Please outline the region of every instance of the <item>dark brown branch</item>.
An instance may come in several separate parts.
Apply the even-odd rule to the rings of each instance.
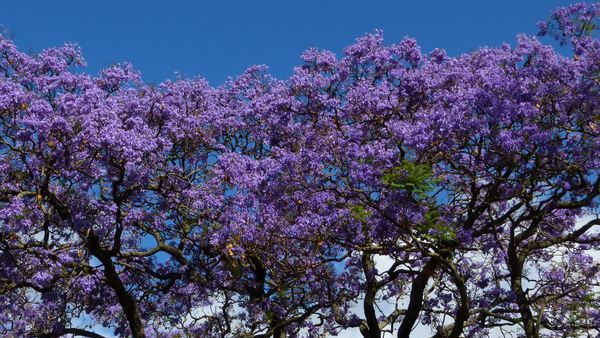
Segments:
[[[424,292],[429,280],[441,264],[438,258],[432,257],[425,265],[417,277],[413,280],[410,297],[409,304],[398,332],[398,338],[409,338],[412,330],[417,320],[423,305]]]

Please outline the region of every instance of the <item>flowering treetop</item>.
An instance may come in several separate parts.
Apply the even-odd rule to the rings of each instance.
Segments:
[[[425,55],[411,37],[387,46],[380,31],[358,38],[339,59],[332,52],[312,49],[302,55],[303,62],[286,81],[272,78],[264,66],[253,67],[221,87],[212,87],[202,79],[179,79],[151,87],[129,64],[115,65],[93,76],[80,71],[85,64],[77,46],[67,45],[30,55],[20,52],[9,39],[0,39],[0,333],[10,336],[60,337],[67,335],[102,337],[91,328],[92,324],[112,328],[117,336],[150,337],[318,337],[356,327],[364,337],[380,337],[387,332],[407,338],[416,326],[428,327],[434,337],[485,337],[499,333],[517,333],[530,337],[600,334],[600,268],[594,254],[600,247],[598,204],[600,192],[600,43],[595,34],[600,14],[600,4],[578,4],[556,10],[547,22],[539,23],[540,35],[551,35],[573,51],[565,56],[533,37],[520,34],[515,47],[484,48],[454,58],[437,49]]]

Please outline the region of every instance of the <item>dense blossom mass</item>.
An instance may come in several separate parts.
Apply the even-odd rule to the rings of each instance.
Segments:
[[[515,45],[481,49],[453,58],[438,49],[425,54],[411,37],[387,46],[380,31],[360,37],[339,57],[328,51],[309,49],[288,80],[273,79],[265,67],[253,67],[220,87],[211,87],[204,79],[183,79],[148,86],[129,64],[117,64],[93,76],[81,71],[85,64],[77,45],[67,45],[32,55],[21,52],[7,38],[0,38],[0,331],[2,337],[101,337],[106,329],[121,337],[322,337],[350,329],[366,338],[387,336],[408,337],[430,332],[433,337],[590,337],[600,335],[600,209],[600,41],[595,37],[600,15],[600,3],[583,3],[555,10],[548,20],[539,24],[540,33],[559,40],[563,54],[534,37],[520,34]]]

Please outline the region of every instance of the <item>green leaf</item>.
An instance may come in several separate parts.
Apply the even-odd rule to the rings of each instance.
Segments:
[[[432,190],[436,182],[436,180],[432,178],[433,174],[432,166],[425,164],[418,164],[406,160],[399,166],[395,167],[384,173],[382,180],[384,184],[394,189],[405,190],[411,194],[416,198],[425,198],[428,192]]]
[[[353,217],[358,220],[362,222],[365,222],[368,217],[372,215],[372,213],[364,208],[364,206],[360,205],[352,205],[350,209]]]

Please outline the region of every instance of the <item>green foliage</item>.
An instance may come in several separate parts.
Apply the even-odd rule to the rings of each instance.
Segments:
[[[580,324],[584,322],[589,321],[589,316],[590,308],[596,309],[596,310],[600,308],[597,302],[597,298],[600,293],[596,292],[592,292],[587,286],[585,292],[585,294],[581,296],[581,298],[568,304],[567,307],[568,311],[567,318],[573,327],[576,327]],[[583,337],[585,330],[581,330],[577,329],[570,332],[563,337],[574,338]]]
[[[437,208],[433,207],[426,212],[424,216],[424,222],[418,225],[416,228],[419,234],[420,234],[425,238],[433,242],[438,242],[442,243],[453,242],[456,240],[456,234],[452,228],[444,224],[439,221],[440,214]]]
[[[413,196],[413,198],[421,200],[426,198],[428,193],[433,190],[435,185],[438,181],[433,176],[433,171],[431,166],[427,164],[419,164],[405,160],[400,166],[393,168],[385,173],[382,178],[384,184],[394,189],[405,190]],[[416,227],[417,232],[426,239],[432,242],[442,243],[453,242],[456,240],[456,233],[448,226],[439,221],[440,214],[437,208],[431,206],[424,216],[424,221]]]
[[[364,206],[360,205],[354,205],[350,208],[352,216],[356,219],[362,222],[366,222],[366,219],[372,214],[370,211],[366,210]]]
[[[583,20],[578,20],[581,24],[581,31],[583,36],[591,36],[593,33],[598,27],[592,22],[587,22]]]
[[[367,218],[371,216],[372,212],[366,209],[363,205],[357,204],[355,205],[351,205],[350,208],[351,214],[353,218],[361,222],[362,224],[362,233],[367,236],[368,232]]]
[[[432,167],[426,164],[418,164],[405,160],[404,160],[401,165],[393,168],[384,174],[382,178],[384,184],[396,189],[405,190],[414,196],[413,197],[421,199],[426,197],[428,192],[432,190],[436,182],[436,180],[432,178],[433,174]]]

